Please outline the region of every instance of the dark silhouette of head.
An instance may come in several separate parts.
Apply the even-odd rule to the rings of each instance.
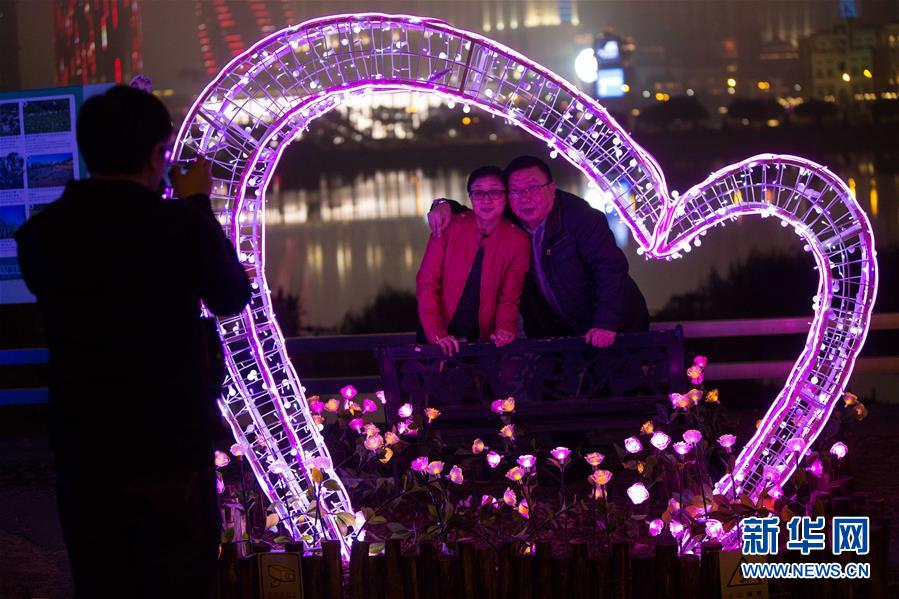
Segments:
[[[173,129],[169,112],[165,106],[158,98],[147,92],[127,86],[115,86],[102,95],[92,96],[84,102],[77,119],[77,142],[88,169],[92,176],[132,176],[158,169],[159,158],[156,153],[165,154]]]

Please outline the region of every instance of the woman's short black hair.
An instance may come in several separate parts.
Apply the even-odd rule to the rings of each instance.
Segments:
[[[504,173],[507,180],[512,173],[534,167],[538,168],[547,176],[547,182],[553,182],[552,174],[548,165],[542,160],[534,156],[527,155],[523,155],[512,160],[507,166]]]
[[[88,169],[92,174],[109,175],[131,175],[139,173],[147,166],[152,149],[158,144],[167,142],[173,130],[170,114],[165,106],[158,98],[147,92],[126,86],[116,86],[101,95],[91,97],[84,102],[77,118],[77,142]]]
[[[486,165],[478,168],[472,171],[467,180],[467,190],[470,194],[473,183],[480,178],[491,176],[496,177],[502,181],[505,187],[506,179],[503,170],[496,166],[490,165]]]

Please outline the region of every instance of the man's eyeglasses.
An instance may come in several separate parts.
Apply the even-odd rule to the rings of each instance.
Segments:
[[[523,189],[509,190],[508,193],[509,197],[515,199],[519,199],[527,196],[531,196],[541,189],[551,184],[551,181],[540,185],[534,185]]]
[[[496,189],[491,190],[474,190],[469,193],[469,197],[474,201],[498,201],[504,199],[506,194],[506,190]]]

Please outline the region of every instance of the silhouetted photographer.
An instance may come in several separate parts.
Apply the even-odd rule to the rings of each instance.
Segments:
[[[155,96],[137,89],[120,86],[85,101],[77,120],[77,141],[92,177],[69,183],[60,199],[25,223],[16,235],[23,278],[36,297],[45,326],[50,356],[50,433],[57,466],[60,516],[78,597],[204,597],[211,594],[220,530],[212,452],[214,441],[223,437],[222,419],[214,403],[222,380],[214,349],[219,340],[201,317],[200,300],[216,315],[237,314],[251,297],[248,279],[234,249],[210,208],[210,163],[200,159],[185,173],[173,171],[173,186],[181,200],[163,201],[158,190],[169,163],[173,131],[169,112]]]

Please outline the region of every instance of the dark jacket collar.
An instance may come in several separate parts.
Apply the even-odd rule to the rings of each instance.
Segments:
[[[80,200],[84,198],[113,198],[120,201],[129,198],[135,198],[144,201],[161,201],[161,195],[138,183],[126,180],[88,179],[69,181],[66,185],[62,198],[69,200]]]
[[[544,232],[544,240],[549,239],[558,234],[562,231],[562,224],[561,205],[564,194],[568,193],[557,189],[554,199],[553,206],[549,214],[547,215]]]

